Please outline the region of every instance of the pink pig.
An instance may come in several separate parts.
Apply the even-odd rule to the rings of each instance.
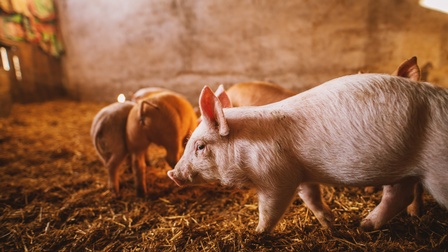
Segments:
[[[164,91],[155,93],[140,100],[132,109],[129,113],[126,130],[128,152],[132,155],[132,165],[136,182],[137,194],[142,197],[147,193],[146,182],[146,166],[145,155],[148,147],[152,143],[162,146],[166,149],[167,153],[166,159],[170,166],[174,166],[180,158],[183,152],[186,140],[197,126],[197,117],[191,104],[182,95],[169,91]]]
[[[95,148],[104,165],[106,166],[109,174],[108,187],[115,196],[119,196],[119,183],[120,167],[125,159],[128,155],[128,151],[126,145],[126,123],[129,112],[133,107],[136,104],[130,101],[122,103],[114,103],[103,108],[94,117],[90,132],[91,137]]]
[[[416,183],[421,182],[427,191],[444,207],[448,208],[448,189],[445,185],[448,178],[448,90],[405,78],[380,74],[357,74],[334,79],[314,88],[276,103],[258,107],[224,108],[219,98],[206,86],[202,91],[199,100],[203,121],[193,133],[187,144],[184,154],[173,170],[168,172],[168,176],[179,185],[220,180],[223,185],[238,186],[251,186],[256,188],[259,201],[259,222],[256,230],[260,232],[271,232],[285,212],[297,192],[323,226],[330,226],[333,219],[332,212],[322,199],[319,183],[331,185],[355,186],[384,185],[382,201],[360,224],[364,230],[378,229],[412,202]]]

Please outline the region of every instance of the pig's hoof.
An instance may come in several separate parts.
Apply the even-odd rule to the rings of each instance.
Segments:
[[[316,214],[316,217],[323,228],[330,228],[333,226],[332,224],[334,220],[334,216],[332,212],[330,211],[326,211],[320,214]]]
[[[121,199],[121,195],[119,191],[117,191],[112,188],[113,189],[109,189],[110,195],[111,193],[112,198],[119,199]]]
[[[407,213],[411,216],[416,217],[420,217],[421,215],[421,207],[417,204],[413,203],[407,207]]]
[[[374,186],[368,186],[364,188],[364,192],[370,194],[372,194],[378,191],[378,188]]]
[[[144,198],[146,195],[145,191],[143,190],[137,190],[137,196],[141,198]]]
[[[363,219],[360,225],[360,227],[363,231],[368,232],[372,231],[377,229],[374,224],[370,219]]]
[[[261,227],[258,225],[255,231],[256,233],[263,234],[267,234],[271,232],[271,229],[269,229],[265,227]]]

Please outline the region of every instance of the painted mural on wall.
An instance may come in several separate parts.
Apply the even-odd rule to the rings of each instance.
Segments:
[[[5,40],[20,41],[26,41],[37,44],[46,52],[51,55],[58,57],[63,53],[63,45],[57,25],[57,16],[55,6],[53,0],[0,0],[0,38]]]

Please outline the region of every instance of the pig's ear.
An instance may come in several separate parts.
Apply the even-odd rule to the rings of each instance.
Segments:
[[[221,83],[215,92],[215,95],[220,101],[223,108],[228,108],[232,107],[232,104],[230,99],[225,91],[225,90],[222,84]]]
[[[409,78],[415,81],[419,81],[420,79],[420,69],[418,65],[417,64],[417,57],[415,56],[411,58],[402,62],[398,68],[392,73],[392,75],[399,76],[407,78]]]
[[[202,116],[202,121],[206,123],[211,127],[215,128],[217,127],[221,136],[225,136],[229,134],[229,128],[226,119],[225,119],[221,102],[219,100],[208,86],[205,86],[202,91],[199,99],[199,103]]]

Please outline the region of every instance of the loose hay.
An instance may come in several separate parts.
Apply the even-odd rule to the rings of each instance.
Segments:
[[[148,178],[150,195],[145,200],[135,196],[132,174],[128,171],[122,176],[121,187],[123,195],[122,199],[113,199],[107,189],[107,173],[94,151],[89,134],[90,125],[93,117],[104,104],[82,103],[70,101],[55,101],[40,104],[14,105],[12,116],[0,120],[0,251],[208,251],[344,251],[348,250],[367,251],[444,251],[448,246],[448,220],[447,211],[438,206],[430,196],[425,195],[424,215],[420,218],[413,218],[403,213],[395,218],[381,230],[367,233],[357,229],[361,219],[379,202],[381,193],[366,195],[360,188],[324,187],[324,195],[336,216],[335,227],[331,230],[322,229],[313,215],[297,197],[273,233],[269,235],[261,235],[254,233],[258,220],[257,201],[255,192],[210,185],[179,188],[167,178],[166,171],[171,168],[163,161],[163,152],[155,147]]]

